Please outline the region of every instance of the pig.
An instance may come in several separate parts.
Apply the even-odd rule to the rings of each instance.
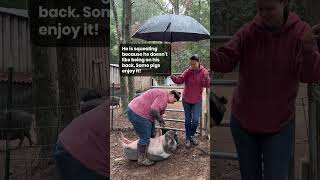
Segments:
[[[17,147],[21,148],[25,136],[28,140],[31,147],[32,143],[30,131],[32,126],[33,121],[34,123],[33,117],[30,113],[20,110],[11,110],[11,120],[12,121],[8,122],[7,117],[7,112],[0,112],[0,140],[11,140],[20,139],[19,146]]]
[[[228,101],[224,96],[220,97],[215,94],[211,92],[210,95],[210,127],[213,127],[220,124],[223,119],[225,111],[226,111],[226,107],[225,106],[228,102]]]
[[[120,102],[121,98],[116,96],[110,96],[111,103],[110,106],[119,106],[120,108]]]
[[[176,140],[177,144],[179,144],[177,131],[175,130],[171,130],[163,128],[160,128],[161,132],[160,130],[161,134],[162,135],[163,135],[168,131],[174,131],[174,139]],[[158,131],[157,133],[159,133]]]
[[[156,137],[150,139],[150,143],[149,143],[147,156],[149,160],[156,161],[160,161],[164,160],[168,158],[176,151],[177,147],[177,143],[175,138],[176,136],[176,132],[172,130],[167,131],[164,135],[161,135],[161,130],[160,130]],[[122,145],[124,156],[128,159],[134,161],[138,160],[138,156],[137,147],[138,140],[132,141],[124,137],[122,133],[121,134],[120,144]]]

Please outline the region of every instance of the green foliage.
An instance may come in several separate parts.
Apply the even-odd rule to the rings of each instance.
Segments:
[[[165,2],[162,0],[132,0],[133,4],[132,5],[132,23],[138,22],[136,23],[142,23],[154,16],[162,14],[167,14],[158,7],[161,6],[164,10]],[[155,2],[156,1],[158,2]]]
[[[194,42],[185,42],[184,45],[185,45],[183,49],[181,49],[176,52],[172,54],[172,72],[176,73],[180,73],[184,71],[188,66],[190,57],[194,54],[198,54],[202,62],[207,69],[209,69],[210,65],[209,56],[209,49],[210,45],[209,40],[202,40],[204,41]],[[192,17],[196,20],[201,24],[209,31],[210,25],[210,7],[207,0],[193,0],[192,3],[192,7],[191,5],[189,9],[188,7],[184,13],[184,14]]]
[[[205,41],[195,42],[187,42],[183,44],[185,44],[185,48],[180,51],[176,52],[172,54],[172,72],[177,73],[181,73],[188,67],[190,58],[193,54],[198,54],[200,58],[203,65],[204,65],[208,70],[210,66],[209,55],[209,49],[210,43],[209,45],[209,40],[203,40]]]
[[[183,72],[188,66],[189,61],[190,57],[194,54],[198,54],[200,57],[204,65],[209,69],[209,40],[197,42],[191,42],[183,43],[183,47],[179,47],[172,53],[171,58],[172,72],[176,73],[179,72]],[[165,0],[133,0],[132,15],[132,27],[133,31],[138,27],[143,24],[146,20],[152,17],[157,15],[166,14],[172,11],[165,6]],[[210,7],[207,0],[193,0],[192,6],[184,10],[184,15],[188,15],[192,17],[199,22],[206,28],[209,30],[210,24],[210,18],[209,14],[210,10]],[[114,18],[111,12],[111,38],[112,56],[111,63],[118,63],[119,53],[118,47],[116,43],[116,39],[117,37]],[[118,14],[118,19],[121,29],[122,4],[122,0],[115,0],[117,10]],[[158,44],[163,42],[148,42],[143,40],[137,39],[132,39],[132,44],[149,43],[156,43]],[[188,7],[184,4],[180,4],[182,8]]]

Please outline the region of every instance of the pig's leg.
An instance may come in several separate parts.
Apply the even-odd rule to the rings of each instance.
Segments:
[[[123,141],[125,144],[129,144],[133,142],[131,141],[126,138],[124,138]]]
[[[121,133],[121,137],[120,141],[126,144],[129,144],[133,142],[129,140],[130,139],[125,138],[122,132]]]
[[[154,123],[153,121],[151,130],[151,134],[150,138],[155,138],[157,136],[157,132],[154,131],[156,131],[155,126],[155,121]]]
[[[162,129],[161,131],[160,127],[156,133],[156,137],[162,136]]]

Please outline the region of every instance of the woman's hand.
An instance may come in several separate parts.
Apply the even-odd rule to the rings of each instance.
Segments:
[[[204,76],[207,78],[209,78],[209,71],[207,69],[204,73]]]
[[[313,26],[311,31],[306,32],[303,37],[302,39],[303,49],[306,51],[312,51],[313,49],[314,43],[317,37],[318,39],[319,35],[316,35],[320,33],[320,24],[316,24],[318,25]]]

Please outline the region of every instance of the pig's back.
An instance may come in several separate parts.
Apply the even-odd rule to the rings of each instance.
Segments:
[[[159,161],[167,159],[170,155],[170,154],[165,153],[162,143],[164,136],[164,135],[159,137],[153,138],[151,138],[150,141],[148,148],[148,158],[153,161]],[[134,141],[130,142],[132,143],[124,143],[122,144],[124,156],[128,159],[131,160],[136,160],[138,159],[138,155],[137,148],[138,140]]]

